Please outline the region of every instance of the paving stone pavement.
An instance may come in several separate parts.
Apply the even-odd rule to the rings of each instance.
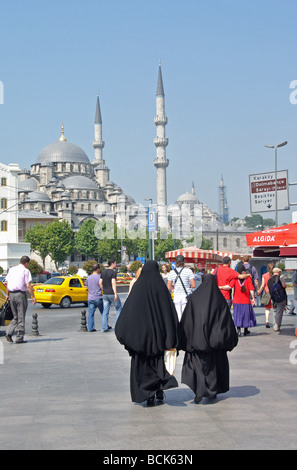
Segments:
[[[5,338],[5,326],[0,330],[0,351],[2,359],[0,365],[1,395],[0,449],[5,450],[120,450],[124,451],[149,450],[183,451],[200,450],[260,450],[297,449],[297,338],[295,334],[296,316],[284,314],[282,330],[279,334],[265,327],[264,308],[256,308],[257,325],[248,336],[240,338],[238,346],[229,354],[230,370],[230,391],[214,400],[205,399],[197,406],[193,401],[194,394],[188,387],[180,383],[183,352],[178,356],[175,374],[180,387],[166,391],[165,402],[152,407],[131,403],[129,387],[130,359],[127,352],[117,341],[114,332],[104,334],[100,330],[101,321],[97,313],[96,322],[97,332],[80,332],[82,305],[63,310],[58,307],[43,309],[40,305],[34,306],[30,303],[26,321],[26,344],[9,344]],[[32,336],[31,322],[33,312],[38,313],[38,326],[39,336]],[[115,311],[111,310],[110,323],[113,327]]]

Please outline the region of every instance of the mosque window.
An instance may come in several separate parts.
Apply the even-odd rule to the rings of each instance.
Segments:
[[[236,240],[236,247],[239,248],[240,246],[240,240],[238,237]]]
[[[7,208],[7,200],[6,198],[2,198],[1,201],[1,209],[6,210]]]
[[[8,224],[6,220],[2,220],[1,223],[1,229],[2,233],[3,231],[7,231],[8,229]]]
[[[1,177],[1,186],[7,186],[7,178],[3,177],[2,179]]]
[[[223,246],[226,247],[227,247],[227,240],[226,236],[223,240]]]

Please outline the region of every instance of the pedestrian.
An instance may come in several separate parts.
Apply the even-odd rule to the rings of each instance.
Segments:
[[[170,271],[168,276],[167,287],[170,292],[174,291],[174,305],[175,305],[179,321],[180,321],[185,307],[187,302],[187,296],[191,294],[196,287],[193,271],[189,268],[185,267],[184,264],[185,259],[183,255],[178,255],[175,260],[176,264],[176,268]]]
[[[102,291],[100,285],[100,265],[96,262],[92,267],[92,274],[88,277],[86,281],[86,285],[88,289],[88,332],[96,332],[95,325],[95,321],[94,317],[96,309],[98,308],[102,316],[103,310],[103,302]]]
[[[282,276],[281,275],[282,270],[276,266],[273,270],[273,275],[268,281],[268,286],[271,297],[273,307],[274,321],[273,327],[275,331],[279,332],[281,326],[283,314],[286,308],[287,302],[286,285]]]
[[[232,289],[234,286],[235,280],[239,278],[244,279],[252,275],[248,273],[244,273],[240,274],[235,270],[231,268],[231,259],[229,256],[225,256],[223,259],[222,265],[218,266],[213,274],[214,274],[217,283],[230,309],[232,305]],[[224,289],[223,286],[228,286],[232,288]]]
[[[140,275],[142,270],[142,266],[140,267],[136,270],[135,277],[130,281],[128,294],[128,296],[133,286],[139,277]]]
[[[255,299],[254,286],[251,278],[249,277],[245,279],[237,279],[234,285],[233,308],[233,317],[234,323],[237,328],[238,336],[241,336],[241,328],[244,328],[244,336],[248,335],[250,332],[248,328],[256,326],[256,318],[254,310],[255,303]],[[241,274],[245,272],[245,265],[238,266],[238,273]]]
[[[116,259],[110,259],[108,263],[108,267],[102,272],[100,280],[100,287],[103,293],[103,309],[102,318],[101,331],[106,332],[110,332],[112,329],[112,327],[108,325],[109,312],[111,305],[114,305],[116,312],[115,324],[122,309],[121,301],[117,294],[116,277],[116,270],[115,272],[116,264]]]
[[[191,296],[185,308],[179,327],[179,343],[178,348],[185,351],[184,361],[182,368],[182,383],[187,384],[195,394],[194,402],[199,403],[203,397],[216,398],[217,394],[224,393],[229,390],[229,363],[226,351],[230,351],[238,344],[238,337],[228,305],[224,297],[220,291],[212,274],[205,274],[202,279],[202,283]]]
[[[265,294],[265,298],[269,293],[269,297],[270,297],[268,285],[268,281],[273,275],[274,263],[270,261],[267,265],[267,272],[262,275],[262,283],[256,295],[260,296],[264,289]],[[265,320],[266,328],[270,328],[269,319],[271,310],[273,307],[272,303],[270,298],[270,300],[266,302],[265,301],[266,305],[263,304],[263,305],[265,309]],[[262,300],[264,300],[264,293],[262,296]]]
[[[294,298],[295,299],[291,300],[291,305],[288,313],[293,315],[297,314],[294,311],[295,308],[296,310],[297,298],[297,270],[294,270],[292,277],[292,284],[294,292]]]
[[[176,378],[165,369],[164,354],[165,350],[177,348],[177,329],[178,321],[176,311],[170,294],[162,278],[156,261],[149,261],[144,264],[141,274],[126,300],[115,327],[115,333],[118,340],[127,350],[131,358],[130,381],[131,400],[136,403],[144,402],[148,405],[154,404],[155,400],[164,400],[163,390],[178,386]]]
[[[16,329],[16,343],[27,343],[24,339],[25,331],[25,318],[28,305],[27,292],[28,291],[32,299],[33,305],[35,305],[36,301],[33,288],[31,284],[32,280],[31,272],[29,271],[28,267],[30,260],[31,259],[26,255],[21,257],[19,265],[9,269],[6,279],[7,283],[7,289],[6,300],[9,300],[11,308],[13,314],[13,318],[8,326],[6,338],[8,342],[13,342],[12,335]]]
[[[168,277],[170,270],[169,266],[165,264],[162,264],[161,267],[161,275],[166,285],[167,285],[168,279]]]

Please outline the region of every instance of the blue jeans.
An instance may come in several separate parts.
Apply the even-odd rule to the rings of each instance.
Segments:
[[[103,306],[102,321],[102,325],[101,330],[104,331],[108,330],[108,321],[109,311],[112,304],[116,309],[116,313],[115,324],[117,320],[120,313],[122,309],[122,305],[119,296],[115,302],[114,298],[114,294],[111,295],[107,294],[103,294]]]
[[[89,300],[88,303],[88,331],[92,331],[93,330],[95,325],[94,320],[94,315],[97,307],[98,308],[99,308],[100,313],[102,314],[103,310],[103,299],[101,298],[99,299],[93,300]]]

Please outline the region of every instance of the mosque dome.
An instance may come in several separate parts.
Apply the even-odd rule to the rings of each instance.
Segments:
[[[186,192],[188,193],[182,194],[182,195],[178,197],[177,202],[180,203],[199,203],[199,202],[195,194]]]
[[[98,190],[99,188],[97,184],[92,180],[85,176],[76,175],[78,176],[72,176],[64,178],[61,182],[65,188],[66,189],[77,189],[84,190],[82,189],[91,190]]]
[[[42,164],[46,164],[62,162],[81,163],[85,163],[90,164],[89,158],[85,152],[78,146],[67,141],[64,135],[64,128],[62,125],[62,134],[58,142],[55,142],[45,147],[40,153],[37,158],[36,163]]]
[[[50,202],[50,200],[49,196],[45,193],[41,191],[31,191],[26,198],[25,202],[29,202],[27,201],[34,202],[41,202],[39,201],[46,202]]]
[[[38,186],[37,180],[34,178],[28,178],[26,179],[18,182],[18,191],[21,192],[27,192],[36,191]]]

